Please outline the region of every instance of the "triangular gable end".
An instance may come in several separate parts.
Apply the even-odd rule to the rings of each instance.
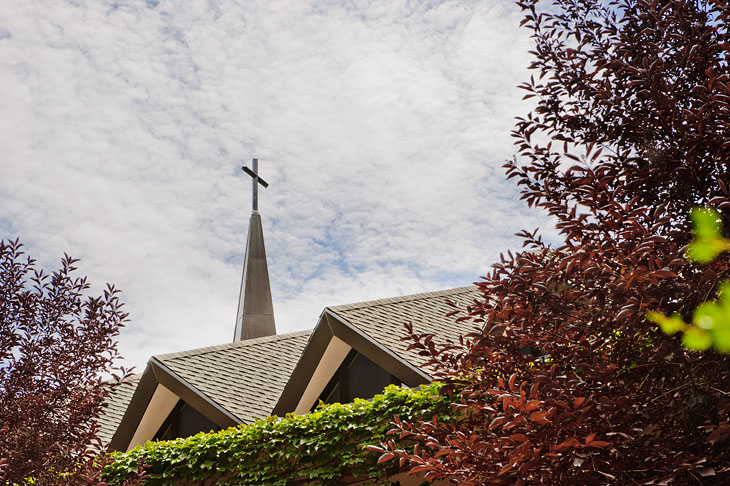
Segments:
[[[148,363],[122,420],[109,445],[110,449],[127,451],[152,439],[165,422],[180,400],[191,406],[219,428],[226,428],[241,423],[240,419],[221,407],[178,375],[170,370],[153,356]]]
[[[318,399],[335,374],[353,349],[395,377],[402,383],[410,387],[430,382],[430,378],[427,374],[391,351],[355,327],[351,325],[327,308],[323,313],[300,359],[290,377],[272,413],[276,415],[284,415],[290,412],[301,414],[306,413],[316,404]]]
[[[482,296],[475,286],[459,288],[325,308],[305,349],[289,379],[272,413],[280,416],[292,412],[299,414],[308,412],[313,406],[350,352],[354,350],[381,367],[395,377],[404,385],[413,387],[430,382],[432,378],[420,367],[424,358],[406,350],[408,344],[401,341],[399,337],[405,333],[403,324],[409,321],[413,323],[416,332],[431,332],[443,339],[458,340],[459,336],[474,330],[474,324],[470,322],[455,323],[455,318],[446,315],[453,309],[446,304],[446,300],[454,301],[464,309]]]
[[[180,400],[202,415],[206,420],[199,417],[201,423],[213,423],[216,427],[225,428],[243,423],[250,423],[269,415],[310,336],[311,330],[259,338],[152,357],[143,374],[109,445],[113,450],[126,450],[153,438]],[[189,415],[196,415],[193,411],[186,409]]]

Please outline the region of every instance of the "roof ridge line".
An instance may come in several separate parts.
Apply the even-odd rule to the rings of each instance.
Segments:
[[[243,347],[250,345],[268,342],[273,342],[300,336],[306,333],[311,333],[312,329],[296,331],[290,333],[268,336],[210,346],[157,355],[151,356],[159,360],[165,360],[193,356],[201,355],[230,348]]]
[[[395,297],[385,298],[340,305],[325,307],[335,312],[339,311],[352,310],[367,307],[373,307],[390,304],[408,302],[443,296],[445,296],[464,293],[475,290],[479,287],[474,285],[466,286],[443,290],[418,293]]]

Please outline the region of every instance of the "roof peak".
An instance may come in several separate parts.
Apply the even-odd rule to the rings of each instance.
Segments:
[[[472,285],[437,291],[425,292],[394,297],[371,300],[333,306],[328,306],[327,309],[334,311],[341,311],[350,310],[367,307],[371,307],[412,301],[433,298],[443,296],[455,295],[472,292],[477,289],[477,286]]]
[[[273,342],[300,337],[304,335],[311,334],[312,330],[297,331],[290,333],[267,336],[238,341],[217,345],[191,349],[183,351],[151,356],[158,360],[166,360],[204,354],[223,350],[256,345],[269,342]]]

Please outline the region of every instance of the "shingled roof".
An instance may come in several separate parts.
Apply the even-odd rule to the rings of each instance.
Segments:
[[[195,407],[212,407],[209,417],[221,426],[248,423],[275,413],[280,414],[294,411],[330,341],[335,337],[372,359],[411,386],[430,381],[429,374],[421,367],[425,358],[406,350],[409,343],[399,340],[405,333],[403,323],[412,322],[415,333],[434,333],[440,342],[449,339],[457,341],[459,336],[475,330],[472,322],[456,322],[455,316],[445,317],[453,309],[445,303],[448,299],[464,310],[482,297],[477,287],[466,287],[328,307],[324,309],[316,328],[312,330],[245,340],[221,345],[151,357],[143,378],[135,377],[138,388],[132,397],[133,387],[122,387],[111,399],[105,416],[101,421],[101,436],[107,443],[112,436],[114,447],[125,448],[131,438],[132,428],[137,427],[158,383],[164,386]],[[116,428],[125,432],[113,435]]]
[[[131,381],[132,385],[120,387],[108,398],[104,414],[99,419],[100,431],[99,435],[103,442],[111,445],[116,449],[125,449],[158,383],[163,384],[179,395],[183,389],[182,397],[187,401],[194,396],[225,412],[229,419],[227,426],[239,423],[251,423],[270,414],[291,372],[299,359],[312,331],[308,330],[292,333],[265,337],[180,352],[154,356],[150,360],[144,374],[135,375]],[[120,437],[119,430],[123,426],[125,431]]]
[[[435,334],[439,342],[449,339],[455,341],[461,336],[474,330],[474,324],[468,321],[457,322],[454,316],[446,317],[447,313],[453,309],[446,305],[447,300],[454,302],[464,310],[482,296],[476,286],[469,286],[452,289],[329,307],[327,309],[415,366],[420,366],[426,359],[414,352],[405,352],[409,342],[400,341],[405,334],[404,323],[408,322],[412,323],[416,334],[429,333]]]
[[[134,374],[128,378],[125,382],[119,385],[105,401],[104,409],[98,423],[100,427],[98,434],[103,444],[108,444],[111,440],[130,402],[140,378],[142,374]]]
[[[414,351],[406,352],[409,343],[400,340],[406,334],[404,323],[411,322],[416,333],[431,333],[437,336],[436,341],[452,340],[457,341],[459,336],[474,330],[474,324],[470,322],[457,323],[454,316],[446,316],[453,309],[446,302],[451,301],[464,311],[482,296],[475,286],[444,290],[329,307],[325,308],[301,358],[294,369],[272,412],[279,415],[293,411],[303,413],[310,408],[321,391],[322,384],[329,382],[336,371],[335,361],[343,359],[348,350],[353,349],[381,367],[402,383],[412,387],[429,382],[431,378],[427,369],[421,368],[426,359]]]
[[[162,355],[154,356],[157,360],[192,386],[235,416],[243,423],[250,423],[269,415],[277,400],[308,340],[312,330],[252,339],[221,345]]]

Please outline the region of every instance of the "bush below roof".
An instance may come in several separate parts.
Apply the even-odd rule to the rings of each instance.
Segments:
[[[111,484],[121,484],[136,471],[140,458],[148,467],[148,486],[227,484],[241,486],[247,485],[340,484],[347,478],[369,478],[380,483],[398,471],[396,461],[377,464],[379,454],[365,449],[366,445],[379,444],[385,439],[395,414],[402,419],[437,416],[441,420],[448,420],[450,399],[438,393],[439,385],[432,384],[418,391],[391,386],[369,401],[359,399],[350,404],[321,405],[313,412],[303,415],[289,414],[285,418],[271,417],[252,424],[238,426],[214,433],[201,433],[189,438],[163,442],[150,442],[127,453],[114,453],[114,462],[105,469],[104,480]]]

